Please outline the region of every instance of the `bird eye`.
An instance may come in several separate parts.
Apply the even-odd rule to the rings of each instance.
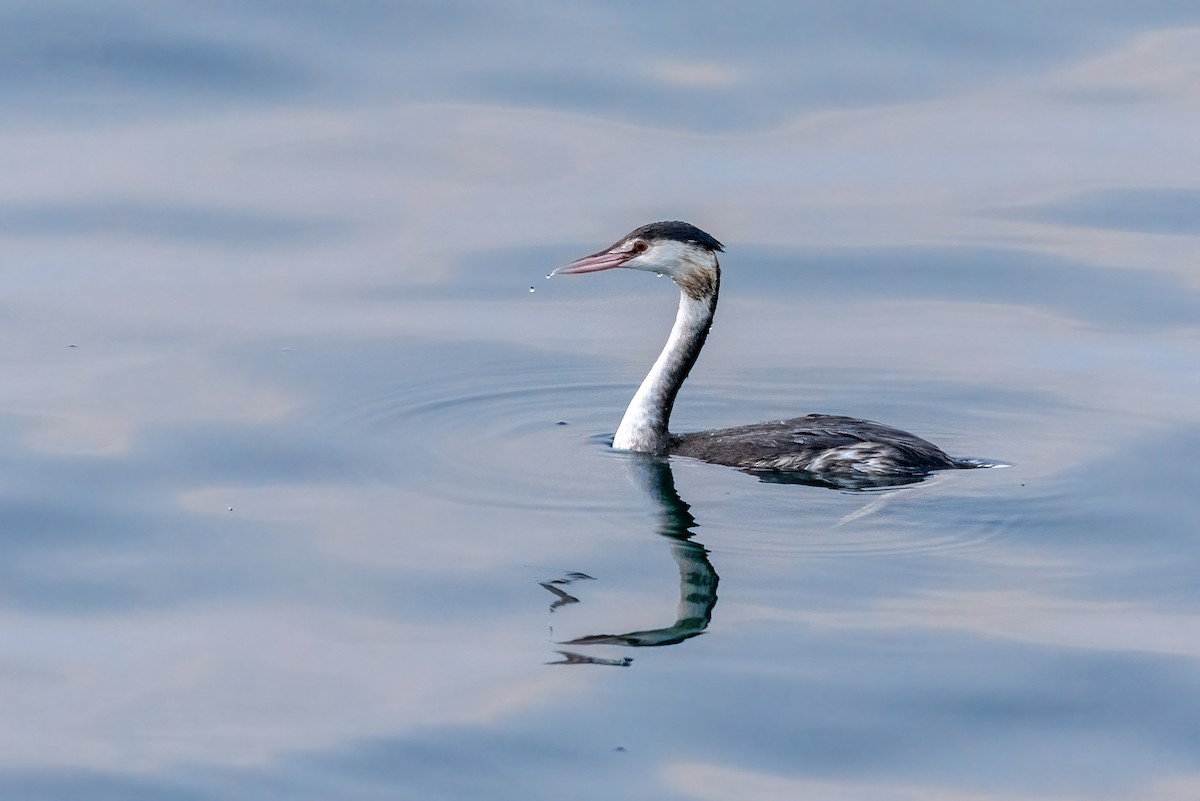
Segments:
[[[631,252],[638,254],[645,252],[649,246],[644,240],[636,240],[631,247]]]

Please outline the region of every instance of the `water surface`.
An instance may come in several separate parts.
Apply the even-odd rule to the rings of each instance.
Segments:
[[[1200,446],[1199,13],[1186,4],[913,4],[607,5],[258,3],[1,6],[0,344],[0,701],[0,796],[25,799],[740,798],[1183,801],[1200,795],[1200,516],[1194,456]],[[1009,469],[955,472],[891,492],[849,492],[765,482],[726,468],[615,453],[605,443],[667,331],[676,300],[670,282],[623,271],[545,281],[546,272],[650,220],[686,218],[726,242],[721,305],[711,341],[676,406],[676,428],[690,430],[820,411],[877,419],[932,439],[954,455],[1007,461]]]

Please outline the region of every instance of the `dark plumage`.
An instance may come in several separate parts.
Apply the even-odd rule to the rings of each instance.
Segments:
[[[871,421],[836,415],[810,414],[802,417],[753,424],[731,428],[674,435],[668,448],[669,453],[757,472],[803,472],[841,477],[887,474],[899,476],[919,476],[934,470],[971,466],[955,460],[933,444],[907,432]]]
[[[681,221],[664,221],[644,225],[634,230],[620,240],[614,246],[632,238],[641,238],[649,241],[660,240],[671,240],[679,242],[695,244],[713,251],[723,252],[724,247],[719,241],[709,234],[689,223]]]

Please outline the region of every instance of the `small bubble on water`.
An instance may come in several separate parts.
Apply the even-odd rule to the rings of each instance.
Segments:
[[[530,286],[529,288],[529,292],[532,293],[536,291],[534,286]]]
[[[569,422],[564,420],[558,420],[555,424],[555,425],[560,426],[565,426],[569,425]]]
[[[549,279],[553,277],[553,273],[548,273],[550,274],[546,274],[546,278]]]
[[[70,343],[66,346],[69,348],[78,348],[78,345],[75,343]]]

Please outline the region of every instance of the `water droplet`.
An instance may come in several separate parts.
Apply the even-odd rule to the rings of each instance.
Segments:
[[[78,348],[78,345],[74,343],[71,343],[66,346],[69,348]]]
[[[534,286],[530,286],[529,288],[529,292],[532,293],[536,291]]]
[[[547,280],[553,276],[553,273],[550,273],[546,275]]]

